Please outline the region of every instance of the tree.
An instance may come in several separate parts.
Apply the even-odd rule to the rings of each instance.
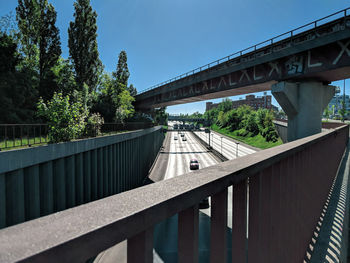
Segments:
[[[20,55],[17,51],[17,44],[13,37],[6,34],[7,33],[0,32],[0,106],[1,123],[25,123],[32,122],[35,109],[35,104],[37,97],[37,90],[33,87],[32,70],[26,68],[22,68],[18,66],[21,62],[22,59]]]
[[[330,113],[331,113],[329,109],[328,104],[325,109],[323,114],[328,122],[329,116],[330,118]]]
[[[115,119],[117,122],[121,122],[124,123],[125,119],[126,119],[133,116],[134,112],[134,108],[132,104],[133,101],[135,100],[130,94],[127,90],[123,90],[118,98],[119,102],[120,102],[115,114]]]
[[[21,49],[25,56],[25,60],[28,66],[36,69],[38,73],[38,85],[39,95],[46,99],[51,98],[56,89],[56,84],[52,81],[53,75],[51,68],[55,66],[61,54],[59,31],[55,24],[57,15],[55,10],[52,4],[49,4],[47,0],[19,0],[16,10],[16,16],[20,33]]]
[[[89,0],[78,0],[74,3],[75,11],[74,16],[75,20],[71,22],[68,30],[69,40],[68,38],[69,53],[73,63],[75,71],[77,84],[79,89],[82,90],[85,82],[88,86],[90,92],[95,91],[98,83],[100,73],[102,72],[102,64],[99,58],[97,43],[97,27],[96,23],[97,13],[93,11]]]
[[[135,97],[137,95],[137,91],[135,87],[134,87],[132,83],[127,89],[129,92],[131,96]]]
[[[218,110],[221,111],[225,112],[224,113],[229,111],[233,108],[232,101],[230,99],[226,98],[218,105]]]
[[[166,112],[166,107],[162,107],[158,109],[155,109],[154,112],[154,120],[156,124],[161,125],[166,125],[168,120],[168,114]]]
[[[341,117],[342,122],[344,122],[345,118],[347,114],[347,112],[345,102],[343,99],[341,102],[341,110],[340,108],[339,113]]]
[[[63,141],[69,141],[73,139],[79,138],[83,133],[85,129],[86,124],[85,120],[88,115],[88,111],[83,107],[83,102],[80,100],[73,102],[71,101],[69,96],[63,96],[62,93],[54,93],[53,98],[45,104],[41,97],[37,105],[38,111],[38,115],[45,118],[49,126],[48,136],[51,143],[55,143]]]

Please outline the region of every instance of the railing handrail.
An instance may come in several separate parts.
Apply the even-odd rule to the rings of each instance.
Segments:
[[[138,95],[146,92],[153,89],[157,88],[174,81],[183,77],[187,77],[203,71],[208,69],[214,66],[216,66],[222,61],[228,61],[231,59],[240,57],[246,55],[242,53],[250,49],[255,49],[251,52],[257,52],[264,48],[268,47],[268,45],[257,50],[257,46],[266,43],[270,43],[270,46],[282,41],[293,38],[297,35],[292,34],[299,30],[307,27],[311,25],[315,26],[308,30],[313,30],[324,26],[324,24],[318,25],[317,23],[324,20],[328,18],[339,14],[344,13],[344,18],[348,16],[347,11],[350,10],[350,7],[346,8],[326,16],[308,23],[304,25],[298,27],[294,29],[278,35],[272,38],[266,40],[259,43],[226,56],[194,69],[162,82],[152,86],[139,92]],[[280,37],[285,36],[290,36],[282,39],[279,39]],[[327,23],[331,23],[341,18],[336,19]],[[273,41],[278,39],[280,41],[276,42]],[[301,32],[297,34],[302,34],[306,32]]]
[[[26,259],[37,260],[50,260],[50,262],[61,262],[66,261],[75,262],[88,259],[96,255],[100,252],[151,227],[161,221],[200,202],[203,198],[217,193],[248,178],[278,162],[299,152],[316,143],[343,132],[348,136],[349,127],[345,125],[334,130],[318,134],[239,158],[193,172],[191,176],[187,174],[112,196],[51,215],[0,230],[0,261],[9,262],[15,262]]]

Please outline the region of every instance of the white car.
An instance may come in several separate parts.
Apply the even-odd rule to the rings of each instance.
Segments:
[[[174,136],[174,140],[178,140],[178,137],[176,136]]]

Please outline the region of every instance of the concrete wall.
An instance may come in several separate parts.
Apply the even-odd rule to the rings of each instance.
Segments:
[[[115,135],[81,140],[13,151],[0,152],[0,228],[12,225],[69,208],[141,186],[162,144],[164,137],[161,126],[147,129]]]
[[[276,129],[279,136],[283,142],[284,143],[288,142],[287,141],[287,122],[277,121],[273,121],[274,124]]]

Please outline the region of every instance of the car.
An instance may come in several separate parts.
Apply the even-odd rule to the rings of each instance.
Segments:
[[[174,140],[178,140],[178,137],[176,136],[174,136]]]
[[[191,159],[190,162],[190,170],[195,170],[199,169],[199,163],[197,159]]]
[[[181,137],[184,137],[184,133],[181,133]]]
[[[186,137],[182,137],[182,141],[187,141]]]

